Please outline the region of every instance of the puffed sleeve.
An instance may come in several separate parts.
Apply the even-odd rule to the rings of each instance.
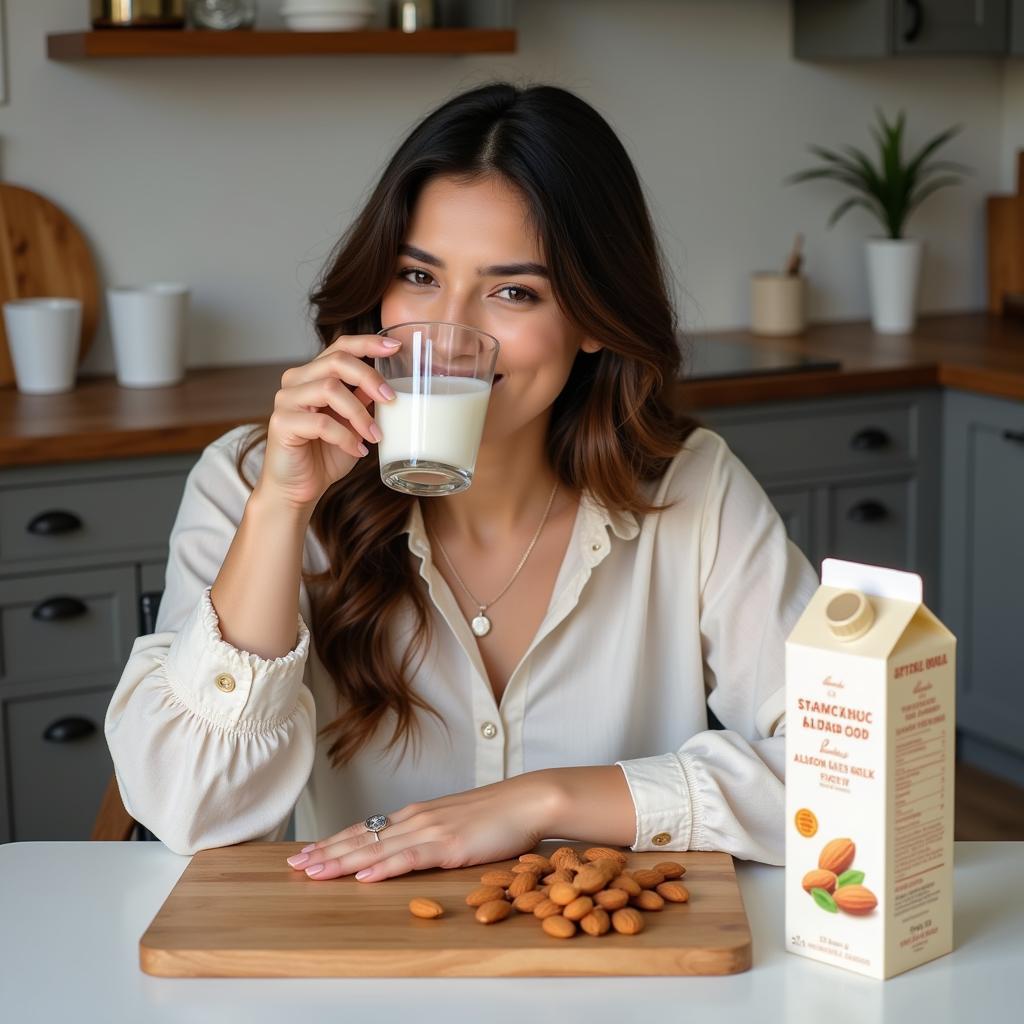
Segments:
[[[250,490],[235,471],[235,453],[244,428],[236,428],[207,447],[189,473],[170,538],[166,581],[153,634],[137,637],[106,713],[105,733],[123,803],[128,812],[175,852],[188,856],[200,850],[258,839],[279,840],[311,772],[315,746],[314,698],[304,679],[311,635],[300,613],[295,649],[271,661],[232,646],[223,639],[209,593],[240,522]]]
[[[618,763],[626,775],[638,817],[634,850],[682,849],[726,851],[736,857],[777,865],[784,864],[785,750],[785,640],[819,584],[810,562],[788,537],[783,522],[762,488],[718,435],[700,529],[700,628],[707,704],[724,728],[697,732],[675,751]]]

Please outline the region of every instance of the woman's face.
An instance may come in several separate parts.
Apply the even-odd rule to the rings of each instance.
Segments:
[[[434,178],[424,186],[413,211],[407,237],[396,262],[394,276],[382,299],[381,318],[383,327],[407,321],[449,321],[474,326],[498,339],[500,347],[483,440],[505,439],[546,412],[562,390],[578,351],[596,352],[601,346],[569,322],[553,296],[540,243],[529,224],[526,204],[519,192],[496,175],[468,184],[449,177]]]

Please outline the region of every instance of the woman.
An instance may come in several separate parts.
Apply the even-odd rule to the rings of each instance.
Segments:
[[[653,849],[721,849],[743,858],[783,863],[783,641],[817,585],[816,573],[789,539],[767,496],[717,435],[674,413],[668,400],[680,363],[674,316],[650,219],[632,163],[608,124],[585,102],[562,89],[494,84],[459,95],[426,117],[397,149],[364,209],[335,251],[310,299],[323,349],[310,363],[286,370],[266,429],[236,428],[207,447],[190,474],[171,538],[166,586],[154,634],[138,638],[107,713],[106,733],[126,809],[178,853],[283,835],[294,806],[297,839],[315,841],[288,862],[312,878],[376,881],[416,868],[462,866],[515,856],[548,837]],[[421,501],[380,484],[373,408],[393,397],[372,361],[391,350],[378,329],[412,319],[467,323],[499,338],[501,347],[473,484],[458,495]],[[484,607],[491,629],[477,637],[468,624]],[[708,730],[708,707],[725,727]]]

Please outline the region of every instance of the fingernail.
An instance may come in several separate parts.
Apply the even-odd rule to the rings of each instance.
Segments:
[[[395,391],[386,383],[382,383],[379,389],[380,393],[385,399],[390,400],[395,399]]]
[[[314,843],[306,846],[302,848],[300,852],[304,853],[308,853],[316,848],[316,844]]]
[[[376,442],[380,442],[382,440],[383,436],[378,426],[375,422],[370,423],[369,431]]]
[[[366,456],[369,452],[368,448],[361,441],[357,449],[361,456]]]
[[[324,864],[318,864],[310,867],[306,869],[306,873],[310,876],[314,876],[320,873],[324,870]]]
[[[355,878],[359,880],[367,877],[372,874],[374,868],[370,867],[361,870],[355,874]]]
[[[292,867],[299,867],[304,864],[310,859],[309,855],[305,851],[288,858],[287,861]]]
[[[383,346],[390,348],[396,348],[400,347],[400,342],[393,339],[385,338],[387,339],[383,339]]]

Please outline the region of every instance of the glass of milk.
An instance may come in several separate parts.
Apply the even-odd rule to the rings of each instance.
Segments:
[[[439,496],[458,492],[470,487],[485,420],[499,344],[495,338],[470,326],[441,322],[408,322],[384,328],[378,334],[402,342],[395,355],[375,358],[375,367],[397,394],[393,401],[376,403],[374,415],[383,436],[378,448],[381,478],[392,489],[421,496]]]

